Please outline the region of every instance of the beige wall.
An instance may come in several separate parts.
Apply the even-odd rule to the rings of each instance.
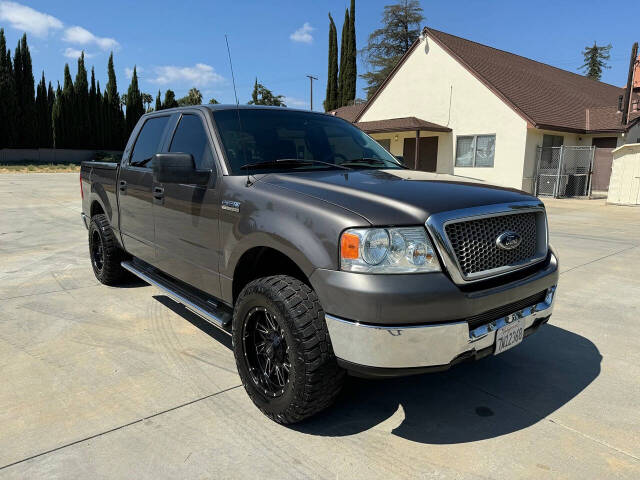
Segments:
[[[628,144],[618,148],[613,151],[613,162],[608,194],[607,202],[617,204],[636,205],[640,205],[640,143]]]
[[[454,132],[439,135],[438,171],[482,179],[494,184],[519,188],[523,187],[523,174],[527,128],[524,120],[431,39],[426,38],[417,47],[360,120],[367,121],[413,116],[451,128]],[[474,168],[454,167],[455,143],[457,135],[475,135],[480,134],[496,134],[496,146],[494,168]],[[402,151],[402,140],[399,134],[398,146],[392,140],[392,151]],[[424,136],[435,135],[425,132]],[[381,138],[391,138],[387,135]]]

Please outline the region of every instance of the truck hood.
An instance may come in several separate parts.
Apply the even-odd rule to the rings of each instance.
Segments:
[[[481,180],[465,177],[409,170],[388,169],[384,170],[323,171],[267,174],[259,181],[317,198],[342,207],[358,214],[374,225],[412,225],[424,223],[431,214],[470,207],[502,203],[536,200],[531,196],[518,190],[487,185]]]

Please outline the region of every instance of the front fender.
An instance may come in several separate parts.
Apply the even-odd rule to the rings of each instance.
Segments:
[[[347,228],[370,225],[365,219],[339,206],[283,188],[260,182],[246,188],[243,184],[236,185],[231,179],[230,185],[225,186],[222,198],[237,201],[240,205],[238,213],[222,209],[220,221],[220,244],[222,248],[220,272],[224,278],[232,279],[236,265],[244,253],[255,247],[268,247],[279,251],[295,262],[305,275],[310,276],[316,268],[338,269],[338,245],[341,232]]]

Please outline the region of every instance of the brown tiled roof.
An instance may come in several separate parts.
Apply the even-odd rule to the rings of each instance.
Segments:
[[[624,93],[624,89],[598,81],[517,55],[432,29],[425,29],[427,36],[437,43],[456,59],[476,77],[531,124],[535,127],[580,132],[587,132],[587,110],[599,107],[617,107],[618,97]],[[417,40],[367,104],[370,105],[384,88],[404,61],[420,42]],[[614,122],[610,124],[598,123],[601,128],[607,126],[606,130],[623,130],[623,126],[610,115],[606,119]],[[599,122],[604,122],[604,117],[596,115]],[[364,114],[365,108],[356,119]]]
[[[370,133],[396,132],[403,131],[417,131],[421,130],[443,132],[451,132],[450,128],[430,122],[414,117],[404,117],[400,118],[388,119],[378,121],[358,122],[354,124],[365,132]]]
[[[363,103],[354,105],[340,107],[337,109],[329,111],[326,113],[337,116],[346,120],[350,122],[354,122],[356,118],[367,104]]]
[[[606,106],[602,107],[595,107],[586,109],[585,124],[586,124],[585,131],[594,132],[620,131],[622,128],[622,112],[618,111],[617,106]]]

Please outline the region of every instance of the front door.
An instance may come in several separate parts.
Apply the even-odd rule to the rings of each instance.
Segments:
[[[412,169],[414,167],[418,170],[430,172],[436,172],[437,164],[438,137],[420,137],[418,160],[417,164],[415,161],[415,148],[416,142],[415,138],[405,138],[404,141],[403,154],[405,165]]]
[[[162,196],[154,200],[155,234],[157,259],[155,265],[168,274],[216,297],[220,297],[220,288],[218,260],[219,240],[218,226],[220,201],[216,187],[217,176],[211,140],[205,123],[206,119],[197,110],[192,113],[182,113],[167,148],[169,152],[190,153],[193,157],[197,169],[212,171],[207,185],[169,184],[154,183],[154,190],[162,192]]]
[[[120,217],[120,228],[125,249],[134,256],[139,258],[149,263],[153,263],[155,256],[153,208],[152,198],[153,178],[151,163],[153,157],[159,150],[170,115],[148,118],[141,128],[134,144],[132,152],[128,159],[123,160],[118,179],[118,194]]]

